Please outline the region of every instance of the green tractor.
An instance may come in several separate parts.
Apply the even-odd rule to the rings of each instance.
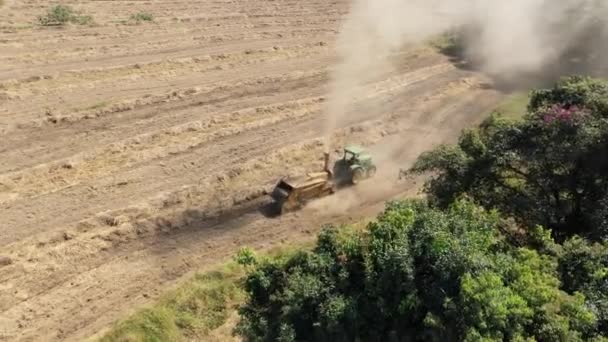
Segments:
[[[337,160],[334,165],[333,172],[334,179],[337,186],[350,185],[356,185],[362,180],[373,177],[376,172],[376,167],[373,163],[372,159],[368,152],[362,147],[354,145],[349,145],[344,148],[344,153],[343,158]]]
[[[329,169],[330,159],[330,153],[324,152],[324,167],[322,172],[308,173],[305,177],[287,178],[280,179],[271,193],[269,193],[274,202],[275,208],[277,213],[281,213],[302,207],[308,201],[332,194],[340,187],[357,184],[362,180],[374,176],[376,172],[376,166],[373,164],[371,156],[361,147],[351,145],[344,148],[344,155],[334,163],[333,171]]]

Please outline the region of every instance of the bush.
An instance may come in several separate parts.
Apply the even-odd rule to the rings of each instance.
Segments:
[[[571,295],[561,290],[557,269],[557,257],[541,254],[531,248],[512,247],[499,233],[503,220],[495,213],[487,211],[468,202],[457,201],[445,210],[432,209],[424,201],[391,202],[378,220],[370,224],[367,233],[350,233],[346,229],[325,228],[319,236],[316,248],[311,252],[302,251],[290,257],[261,262],[246,278],[244,287],[249,299],[240,309],[241,319],[235,331],[251,341],[468,341],[494,340],[583,341],[594,337],[598,333],[596,315],[586,305],[584,297],[578,293]]]
[[[145,21],[150,22],[154,21],[154,18],[152,14],[145,12],[141,12],[131,15],[130,19],[138,23],[141,22]]]
[[[71,23],[80,25],[84,25],[92,23],[92,16],[78,15],[71,7],[62,5],[57,5],[50,8],[44,16],[39,16],[38,19],[39,24],[43,26],[59,26]]]
[[[242,266],[247,267],[257,264],[257,259],[254,251],[249,248],[245,247],[240,249],[239,250],[234,258],[236,263]]]

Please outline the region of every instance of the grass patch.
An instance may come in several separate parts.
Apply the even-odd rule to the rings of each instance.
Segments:
[[[427,44],[436,49],[440,51],[450,48],[456,45],[457,41],[455,35],[447,32],[442,34],[441,34],[431,38],[427,43]]]
[[[137,23],[146,22],[152,22],[154,21],[154,17],[152,14],[145,12],[141,12],[131,15],[130,19],[135,22]]]
[[[175,290],[168,293],[151,307],[141,310],[126,320],[118,323],[104,336],[99,340],[103,342],[122,341],[177,341],[202,339],[212,330],[223,325],[234,309],[234,305],[242,300],[243,295],[239,285],[239,280],[245,273],[244,269],[233,261],[216,270],[201,274],[197,274],[190,280]]]
[[[497,106],[494,112],[498,113],[507,118],[518,119],[523,117],[527,112],[527,106],[529,102],[530,98],[528,93],[523,92],[519,92],[513,94],[509,96]]]
[[[243,248],[236,252],[232,260],[204,273],[198,273],[174,290],[170,291],[149,307],[140,310],[130,317],[114,324],[112,328],[100,338],[99,342],[174,341],[211,340],[224,341],[232,338],[231,317],[234,318],[239,305],[245,302],[245,294],[242,289],[242,282],[250,269],[256,262],[262,262],[268,258],[277,258],[281,260],[287,260],[296,253],[305,250],[312,250],[316,244],[316,237],[293,243],[279,244],[259,253],[247,248]],[[370,217],[349,225],[344,225],[341,231],[346,237],[365,229],[372,218]]]
[[[128,320],[122,323],[111,333],[102,338],[101,341],[176,341],[179,337],[179,333],[172,310],[164,307],[156,307],[151,309],[146,309],[140,312]]]
[[[74,112],[78,112],[95,110],[107,107],[110,103],[106,101],[102,101],[92,105],[84,107],[76,107],[72,108],[73,113]]]
[[[86,108],[84,109],[87,110],[94,110],[103,108],[107,106],[108,106],[108,102],[103,101],[98,103],[97,103]]]
[[[56,5],[47,10],[46,14],[38,17],[38,23],[42,26],[61,26],[65,25],[69,23],[80,25],[85,25],[92,24],[93,20],[92,16],[87,15],[83,15],[73,10],[71,7],[62,5]]]
[[[447,56],[456,57],[461,57],[463,53],[463,45],[462,38],[460,33],[454,30],[437,35],[433,37],[427,41],[427,44],[439,52]]]
[[[231,314],[235,312],[238,305],[244,301],[244,294],[241,287],[241,281],[246,274],[247,266],[245,261],[252,257],[262,259],[268,257],[280,257],[287,258],[301,249],[311,249],[315,241],[308,241],[294,245],[283,245],[274,247],[259,256],[255,256],[251,250],[243,249],[236,254],[233,260],[222,265],[211,271],[204,273],[199,273],[176,289],[167,293],[157,302],[150,307],[140,310],[128,319],[118,322],[99,341],[101,342],[134,341],[176,341],[205,340],[209,333],[226,323]]]

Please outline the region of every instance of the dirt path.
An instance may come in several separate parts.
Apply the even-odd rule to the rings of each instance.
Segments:
[[[279,176],[319,169],[321,163],[325,97],[329,73],[337,61],[332,45],[348,3],[320,1],[153,1],[135,5],[126,1],[81,1],[77,9],[93,14],[98,26],[59,29],[30,27],[31,14],[44,12],[47,1],[11,2],[0,15],[0,207],[0,255],[11,262],[0,267],[0,341],[83,340],[134,308],[151,300],[188,273],[225,259],[241,246],[265,247],[283,241],[308,237],[324,222],[345,222],[378,212],[386,199],[414,192],[415,183],[396,183],[398,165],[405,167],[422,151],[456,137],[461,129],[478,121],[503,96],[487,87],[484,77],[455,67],[447,58],[426,47],[396,54],[395,70],[367,84],[366,96],[339,122],[332,136],[336,146],[353,141],[370,147],[387,182],[377,183],[322,200],[301,212],[277,218],[266,218],[259,210],[266,200],[264,193]],[[156,22],[137,25],[121,22],[138,10],[154,13]]]

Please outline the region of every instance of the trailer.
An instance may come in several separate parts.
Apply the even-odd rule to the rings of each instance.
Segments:
[[[375,176],[376,168],[369,154],[361,147],[351,145],[344,148],[343,157],[336,161],[333,168],[330,171],[329,164],[329,153],[324,152],[324,164],[323,171],[314,173],[309,173],[305,177],[291,178],[282,178],[276,185],[270,195],[274,201],[275,209],[279,214],[290,211],[296,210],[302,208],[308,201],[330,195],[334,193],[340,188],[346,185],[354,185],[365,179]]]

